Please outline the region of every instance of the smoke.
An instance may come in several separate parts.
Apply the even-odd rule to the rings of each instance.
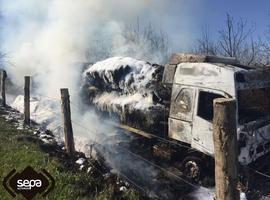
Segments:
[[[22,83],[22,75],[30,75],[36,77],[35,80],[39,86],[39,90],[48,95],[58,95],[58,88],[63,87],[67,87],[72,91],[76,91],[81,72],[80,63],[88,61],[85,55],[87,51],[90,51],[91,61],[96,61],[96,51],[100,51],[101,46],[104,48],[102,53],[109,52],[110,56],[122,55],[126,56],[132,52],[134,57],[141,57],[145,54],[151,55],[152,52],[148,52],[147,43],[144,43],[145,48],[142,48],[143,44],[135,44],[127,40],[125,36],[126,24],[130,24],[135,21],[137,17],[145,13],[150,6],[163,4],[162,0],[157,1],[151,0],[146,1],[142,0],[134,2],[119,0],[110,1],[102,0],[98,1],[90,0],[79,0],[75,2],[71,0],[49,0],[45,1],[27,0],[20,0],[16,1],[2,1],[1,5],[3,18],[1,22],[1,35],[2,51],[7,52],[13,65],[8,70],[11,75],[15,83]],[[162,61],[162,56],[155,58],[156,62]]]
[[[175,37],[177,31],[173,31],[179,21],[179,28],[189,16],[186,13],[182,16],[183,8],[188,7],[185,2],[181,8],[180,3],[185,1],[148,0],[138,0],[134,1],[120,0],[78,0],[74,1],[70,0],[18,0],[14,1],[0,0],[1,15],[0,22],[1,34],[0,36],[1,52],[7,53],[10,63],[5,66],[13,83],[19,86],[23,86],[23,76],[30,75],[34,83],[34,89],[31,93],[35,92],[41,96],[59,98],[59,88],[69,88],[72,102],[80,105],[78,89],[82,81],[82,63],[87,62],[92,62],[112,56],[128,56],[159,63],[165,61],[168,51],[168,40],[170,36]],[[84,118],[87,125],[87,119],[92,119],[93,115],[82,117],[81,110],[72,114],[75,119],[80,119]],[[159,27],[168,29],[168,39],[165,32],[159,31]],[[160,23],[163,17],[168,25],[162,26]],[[173,27],[167,28],[171,23]],[[182,32],[190,32],[183,29]],[[178,41],[180,45],[182,41]]]
[[[133,1],[121,0],[19,0],[14,1],[0,0],[1,15],[0,20],[0,44],[1,52],[7,53],[9,62],[5,67],[12,82],[18,86],[23,86],[23,76],[30,75],[35,85],[33,92],[40,95],[40,99],[31,100],[32,113],[36,114],[33,119],[39,120],[41,124],[45,121],[49,127],[61,122],[60,117],[53,112],[60,112],[59,104],[48,103],[49,99],[43,97],[51,97],[59,99],[60,93],[59,88],[69,88],[72,104],[72,120],[85,126],[75,128],[74,134],[89,137],[90,133],[107,132],[114,132],[113,128],[103,125],[95,115],[86,108],[78,108],[74,105],[81,104],[78,91],[82,80],[82,62],[94,62],[112,56],[127,56],[158,63],[166,61],[168,51],[169,39],[174,38],[180,39],[176,43],[187,42],[187,37],[181,38],[181,34],[187,36],[190,31],[182,29],[180,36],[176,36],[181,27],[181,23],[187,20],[186,14],[182,15],[183,11],[179,6],[180,1],[170,0],[139,0]],[[23,100],[21,96],[15,103],[22,110]],[[158,30],[164,26],[168,33]],[[163,15],[166,25],[160,24]],[[50,111],[44,113],[44,107]],[[92,134],[93,137],[98,137],[98,134]],[[86,126],[90,130],[84,130]]]
[[[91,61],[92,62],[112,56],[130,56],[154,62],[162,62],[166,56],[161,54],[163,52],[151,45],[150,39],[154,39],[159,40],[159,33],[155,34],[155,28],[151,27],[146,32],[141,28],[149,23],[137,24],[140,17],[145,17],[144,19],[156,12],[163,10],[166,5],[166,0],[140,0],[136,1],[116,0],[111,1],[103,0],[79,0],[75,1],[69,0],[48,0],[44,1],[28,0],[24,0],[10,1],[0,0],[0,5],[2,14],[1,23],[1,51],[7,53],[11,64],[5,66],[13,83],[19,86],[23,85],[23,76],[30,75],[34,83],[34,87],[31,93],[33,96],[37,94],[42,98],[47,97],[59,98],[60,94],[59,88],[69,88],[71,99],[74,104],[81,104],[78,91],[82,80],[82,63]],[[90,121],[98,121],[92,113],[88,112],[83,113],[74,108],[72,114],[74,119],[78,119],[86,124]],[[147,38],[146,35],[156,37]],[[157,13],[156,18],[160,18]]]
[[[198,14],[202,4],[197,0],[188,3],[184,0],[177,1],[175,0],[139,0],[135,1],[117,0],[79,0],[75,1],[69,0],[46,0],[42,1],[30,0],[20,0],[12,1],[0,0],[0,9],[1,14],[0,23],[0,50],[8,55],[9,61],[13,64],[8,66],[8,71],[15,83],[22,84],[22,75],[27,75],[36,76],[35,81],[39,89],[43,94],[58,96],[58,89],[61,87],[68,87],[71,91],[76,91],[80,80],[81,68],[81,63],[86,62],[95,62],[99,60],[114,56],[128,56],[147,61],[159,63],[161,64],[165,62],[169,53],[169,46],[185,47],[192,35],[190,28],[196,26],[193,9]],[[170,39],[177,40],[172,42]]]

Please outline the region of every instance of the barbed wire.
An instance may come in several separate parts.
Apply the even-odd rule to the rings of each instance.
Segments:
[[[60,124],[56,126],[57,127],[49,131],[53,132],[58,129],[60,128],[63,129],[63,125],[61,124]]]
[[[56,102],[61,103],[61,99],[60,98],[47,96],[42,94],[41,96],[41,94],[37,94],[38,97],[44,97],[52,100]]]
[[[171,144],[181,147],[192,150],[193,151],[197,151],[197,152],[199,151],[189,146],[176,142],[175,141],[160,137],[160,136],[147,132],[147,135],[151,136],[153,138],[159,139],[158,140],[168,144],[171,145]],[[118,126],[111,122],[107,121],[104,122],[106,123],[113,126],[118,127]],[[118,128],[122,129],[121,127]],[[131,130],[130,132],[132,132]]]
[[[243,166],[246,168],[252,171],[253,171],[253,172],[265,177],[270,179],[270,175],[267,174],[259,171],[256,169],[254,169],[248,166]]]
[[[199,187],[192,183],[191,183],[179,176],[173,173],[158,165],[140,156],[139,155],[132,152],[128,149],[123,147],[117,146],[117,148],[121,148],[123,151],[127,152],[132,155],[136,157],[141,160],[142,160],[155,167],[165,172],[166,173],[171,175],[180,180],[193,187],[197,189]],[[86,130],[91,132],[91,130],[90,130],[86,127],[82,125],[77,122],[74,123],[80,126]],[[105,149],[107,149],[109,148],[104,145],[96,142],[97,144],[101,146]],[[74,122],[73,120],[72,122]],[[104,135],[103,133],[102,135]]]
[[[172,144],[186,148],[196,151],[198,151],[197,150],[186,145],[181,144],[177,142],[164,138],[154,134],[148,133],[151,137],[156,138],[161,141],[165,142],[169,144]],[[270,175],[269,175],[247,166],[243,166],[254,172],[258,174],[267,178],[270,178]],[[45,97],[59,103],[61,102],[61,99],[56,97],[52,97],[44,95],[38,94],[39,96],[44,97]],[[45,110],[49,112],[58,116],[62,116],[60,114],[53,111],[47,108],[39,106],[40,107],[44,110]],[[72,120],[73,123],[88,131],[93,132],[87,128],[83,126],[79,123]],[[72,101],[69,102],[79,111],[81,111],[81,107]],[[17,90],[17,91],[25,89],[24,88],[24,86],[17,86],[19,87],[11,88],[13,90]],[[126,151],[128,152],[137,156],[139,155],[132,153],[134,152]],[[41,115],[43,114],[35,114],[36,117]],[[161,167],[157,165],[151,162],[153,164],[157,166],[155,167]],[[151,161],[149,161],[145,159],[145,161],[149,162]],[[180,177],[174,174],[176,176],[180,178]],[[102,146],[101,143],[100,145]],[[45,112],[44,114],[46,114]],[[59,128],[58,126],[57,128]],[[122,146],[121,148],[123,148]],[[125,150],[127,150],[126,148]],[[194,185],[193,183],[192,185]]]
[[[19,91],[24,90],[24,86],[17,86],[15,87],[13,86],[9,89],[12,90]]]
[[[61,114],[60,114],[56,112],[51,110],[51,109],[41,106],[38,107],[40,108],[51,113],[61,117]]]
[[[122,177],[127,180],[133,185],[142,191],[146,194],[147,194],[145,190],[144,191],[143,187],[140,186],[133,181],[121,172],[118,170],[117,171],[118,177],[120,174],[120,177]],[[101,175],[103,176],[103,174],[93,163],[89,162],[91,166],[95,168],[100,174]],[[89,131],[86,127],[83,126],[78,123],[73,121],[73,123],[80,127]],[[93,144],[98,143],[94,141]],[[99,142],[98,144],[100,145]]]
[[[160,137],[160,136],[149,133],[146,133],[149,135],[154,138],[156,138],[160,140],[169,144],[172,144],[186,148],[196,151],[199,151],[195,149],[186,145],[182,144],[179,143],[171,140],[165,139],[167,138]],[[78,111],[80,111],[82,110],[78,107],[80,106],[78,105],[73,102],[71,102],[73,105],[79,109],[81,110]],[[114,124],[109,122],[109,121],[105,121],[105,123],[108,122],[107,123],[112,125],[115,126]]]
[[[140,186],[133,181],[121,172],[117,171],[118,176],[122,177],[127,180],[133,185],[142,191],[146,194],[147,194],[146,191],[147,190],[142,189],[144,188]],[[90,165],[96,169],[98,173],[102,176],[105,174],[101,172],[100,169],[97,168],[93,163],[89,162]]]
[[[165,138],[160,137],[160,136],[149,133],[146,133],[149,135],[154,138],[156,138],[160,140],[169,144],[173,144],[179,146],[195,151],[199,151],[195,149],[186,145],[181,144],[177,142],[170,140],[169,140]],[[268,178],[270,178],[270,175],[263,173],[257,170],[250,167],[245,166],[256,173]],[[79,106],[74,103],[73,104],[76,106]],[[111,124],[114,126],[112,123],[108,123]],[[85,127],[84,127],[84,128],[88,129]]]
[[[158,139],[171,145],[172,144],[186,148],[196,151],[199,151],[195,149],[186,145],[182,144],[181,144],[178,142],[173,141],[159,136],[154,134],[148,133],[147,134],[154,138]],[[77,107],[80,107],[77,105],[73,102],[71,103]],[[108,124],[112,124],[114,127],[114,124],[109,122],[108,120],[107,122]]]
[[[199,187],[189,182],[175,174],[166,170],[167,169],[163,168],[160,166],[140,156],[123,147],[118,146],[116,147],[124,149],[127,152],[133,155],[138,157],[138,155],[141,159],[150,164],[150,163],[156,167],[162,169],[160,170],[165,170],[166,173],[167,171],[167,173],[172,175],[172,176],[180,178],[182,181],[187,182],[189,183],[186,183],[193,186],[193,187],[197,188]],[[247,166],[243,166],[248,168],[254,172],[267,178],[270,178],[270,176],[269,175],[252,168]],[[86,130],[92,132],[91,130],[90,130],[86,127],[77,122],[74,122],[74,120],[71,122],[73,122],[79,126],[80,126]],[[105,145],[103,145],[99,143],[97,143],[101,146],[106,149],[108,148],[103,146]],[[189,148],[192,149],[193,151],[193,148]],[[184,176],[186,177],[185,174]],[[102,135],[104,135],[103,133]]]
[[[72,123],[87,131],[89,131],[90,133],[94,132],[90,130],[79,123],[73,120],[72,119]],[[93,140],[93,141],[95,144],[97,140],[96,133],[96,132],[95,132]]]
[[[70,101],[71,105],[75,108],[77,109],[77,111],[81,112],[82,111],[81,107],[76,104],[72,101]]]

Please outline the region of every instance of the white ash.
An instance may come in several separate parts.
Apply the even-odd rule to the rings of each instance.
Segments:
[[[126,190],[127,192],[127,188],[125,186],[121,186],[119,189],[119,191],[125,192]]]
[[[79,170],[82,171],[84,167],[84,165],[80,165]]]
[[[76,160],[76,164],[83,165],[84,161],[85,163],[85,158],[78,158],[80,159]]]
[[[110,173],[106,173],[102,175],[104,176],[103,177],[106,179],[107,179],[112,175]]]
[[[128,57],[114,57],[95,63],[97,64],[92,65],[83,73],[83,77],[86,85],[90,86],[94,86],[103,91],[93,99],[93,103],[101,107],[110,106],[113,110],[117,110],[119,106],[123,107],[129,105],[135,109],[139,109],[141,110],[146,109],[154,105],[153,99],[152,95],[153,95],[154,86],[158,81],[157,75],[162,67],[158,65],[154,65],[147,62],[138,60]]]
[[[189,197],[192,197],[192,199],[197,200],[214,200],[215,198],[215,188],[210,188],[200,187],[200,188],[196,190],[193,192],[192,193]],[[240,195],[240,200],[247,200],[246,195],[245,193],[241,192]]]
[[[92,167],[88,167],[87,172],[88,173],[90,173],[92,171]]]
[[[164,67],[159,65],[143,61],[128,57],[112,57],[89,66],[83,73],[83,84],[82,91],[85,96],[87,103],[94,107],[96,111],[101,111],[105,114],[118,120],[122,123],[140,129],[143,127],[143,131],[154,133],[164,129],[163,125],[159,123],[167,113],[165,106],[158,96],[164,89],[161,82]]]
[[[91,77],[96,77],[98,76],[104,80],[106,84],[110,84],[107,86],[112,88],[110,89],[120,89],[127,93],[133,93],[137,91],[144,92],[145,88],[149,87],[149,84],[155,80],[155,74],[159,68],[158,69],[158,65],[153,65],[147,62],[138,60],[128,57],[114,57],[98,62],[88,68],[84,73],[84,77],[90,81]],[[114,74],[118,72],[120,74]]]
[[[51,144],[53,142],[45,138],[41,138],[42,141],[47,144]]]
[[[57,141],[62,141],[62,125],[60,111],[60,102],[58,102],[48,98],[34,97],[33,96],[30,100],[30,118],[37,123],[44,129],[51,130],[54,134],[56,138]],[[15,109],[22,113],[24,112],[24,95],[20,95],[15,98],[15,99],[11,106]],[[46,136],[41,134],[41,138]],[[50,136],[46,135],[48,140]]]
[[[55,144],[56,142],[55,138],[51,135],[44,129],[38,125],[36,124],[33,129],[33,127],[27,126],[24,125],[24,122],[22,114],[17,111],[16,111],[13,109],[10,108],[5,110],[8,112],[4,116],[4,117],[7,121],[11,122],[16,125],[15,126],[17,130],[32,130],[34,134],[35,135],[40,138],[43,143],[51,144]],[[15,105],[19,106],[18,102],[20,101],[17,101]]]

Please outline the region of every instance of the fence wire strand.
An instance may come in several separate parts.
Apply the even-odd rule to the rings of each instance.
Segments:
[[[173,173],[158,165],[144,158],[139,155],[132,152],[128,149],[123,147],[117,146],[117,148],[119,148],[126,152],[127,152],[135,157],[137,157],[139,159],[144,161],[145,162],[146,162],[151,165],[161,170],[166,173],[171,175],[180,180],[193,187],[197,189],[199,187],[192,183],[191,183],[179,176]],[[75,124],[76,124],[81,127],[85,129],[86,130],[91,132],[91,130],[90,130],[86,127],[82,125],[77,122],[71,121]],[[104,144],[96,143],[101,146],[105,149],[107,149],[109,148],[103,145]]]
[[[169,144],[173,144],[179,146],[189,149],[196,151],[197,151],[197,150],[188,146],[181,144],[177,142],[172,141],[165,138],[163,138],[159,136],[149,133],[148,134],[154,138],[156,138],[160,140]],[[257,170],[253,169],[249,167],[249,169],[250,169],[256,173],[266,177],[269,178],[270,178],[270,176],[261,172],[260,172]],[[79,106],[77,105],[73,102],[71,102],[71,103],[79,109]],[[79,125],[87,130],[87,129],[88,128],[84,127],[78,123],[76,124]]]
[[[118,146],[118,148],[120,148],[124,150],[130,154],[152,165],[169,174],[175,177],[180,179],[187,184],[188,184],[193,187],[197,188],[199,187],[195,185],[182,178],[177,175],[154,163],[144,158],[139,155],[134,153],[127,149],[123,147]],[[194,149],[186,145],[181,144],[177,142],[172,141],[162,137],[149,133],[148,134],[154,138],[156,138],[161,141],[165,142],[169,144],[173,144],[179,146],[197,151],[197,150]],[[246,166],[244,166],[255,173],[270,179],[270,175],[264,173],[259,171],[259,170]],[[55,102],[61,103],[61,99],[56,97],[52,97],[41,94],[36,94],[40,97],[44,97],[54,101]],[[73,123],[89,132],[93,132],[86,127],[77,122],[73,120],[72,121]],[[49,109],[44,107],[39,106],[40,108],[58,116],[62,116],[60,114]],[[74,109],[75,108],[79,111],[81,111],[81,107],[72,101],[69,102],[73,105]],[[24,89],[24,86],[17,86],[19,87],[11,88],[13,90],[19,91]],[[42,116],[46,114],[47,113],[45,113],[38,115],[39,114],[34,114],[35,118],[36,117],[41,115]],[[62,128],[63,128],[63,126],[59,124],[58,124],[56,128],[54,130],[58,129],[59,127]],[[101,144],[98,145],[102,146],[102,147],[107,149],[108,148]]]

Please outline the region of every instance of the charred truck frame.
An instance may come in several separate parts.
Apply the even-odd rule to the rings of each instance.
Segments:
[[[239,65],[235,59],[210,56],[204,56],[181,54],[174,54],[171,58],[169,64],[165,66],[163,78],[163,83],[172,86],[172,90],[170,106],[170,112],[168,122],[169,126],[168,137],[175,140],[189,144],[193,148],[209,156],[214,157],[213,133],[213,100],[216,98],[234,98],[237,103],[237,130],[239,145],[239,162],[243,165],[248,165],[260,157],[270,152],[270,70],[255,69],[250,67]]]
[[[262,156],[267,154],[270,150],[270,70],[257,69],[240,65],[236,59],[212,56],[206,56],[187,54],[173,54],[168,63],[161,72],[163,75],[160,82],[161,87],[168,92],[155,93],[152,97],[157,99],[165,105],[164,114],[165,118],[163,122],[158,122],[164,124],[165,131],[160,131],[159,136],[173,143],[178,143],[191,148],[185,148],[186,152],[182,155],[182,164],[190,175],[196,177],[199,172],[194,172],[207,163],[202,159],[206,158],[211,160],[214,156],[213,133],[213,100],[217,98],[232,98],[236,100],[237,104],[237,134],[239,150],[239,162],[243,165],[248,165],[252,163]],[[128,130],[147,137],[147,131],[146,132],[131,128]],[[154,151],[159,148],[158,142],[154,147]],[[170,145],[170,153],[172,149]]]

